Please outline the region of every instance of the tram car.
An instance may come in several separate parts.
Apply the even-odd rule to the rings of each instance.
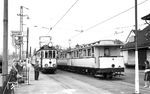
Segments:
[[[43,45],[45,46],[42,46],[37,52],[36,50],[35,59],[35,63],[38,63],[41,70],[41,72],[48,73],[55,73],[57,68],[57,60],[56,59],[57,55],[57,51],[55,47],[53,46]]]
[[[105,77],[106,78],[112,78],[118,75],[123,75],[124,69],[125,68],[124,65],[123,56],[121,56],[121,48],[123,44],[121,41],[117,40],[101,40],[96,42],[84,45],[76,45],[76,47],[71,49],[66,50],[62,50],[59,54],[59,59],[57,60],[58,68],[65,70],[67,70],[75,72],[84,73],[92,75],[101,75]]]

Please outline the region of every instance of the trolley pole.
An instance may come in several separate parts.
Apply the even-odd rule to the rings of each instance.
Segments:
[[[139,70],[138,57],[138,29],[137,31],[138,28],[137,23],[138,25],[137,16],[137,0],[135,0],[135,94],[140,94],[139,89]]]
[[[5,83],[7,78],[8,70],[8,0],[3,0],[4,2],[4,10],[3,25],[3,55],[2,70],[2,75],[3,73],[2,81],[3,87]]]

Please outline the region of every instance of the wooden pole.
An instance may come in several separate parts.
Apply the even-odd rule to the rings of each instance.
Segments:
[[[5,82],[6,82],[7,76],[6,76],[8,73],[8,0],[4,0],[4,10],[3,25],[3,57],[2,68],[2,72],[3,76],[2,79],[3,87]]]

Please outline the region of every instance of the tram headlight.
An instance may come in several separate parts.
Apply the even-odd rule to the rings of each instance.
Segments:
[[[48,67],[48,64],[45,64],[45,67]]]
[[[56,64],[53,64],[53,67],[56,67]]]

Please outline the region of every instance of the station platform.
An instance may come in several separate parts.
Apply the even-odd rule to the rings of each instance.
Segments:
[[[56,92],[58,92],[58,90],[64,89],[60,87],[58,83],[55,82],[50,79],[45,75],[41,73],[39,75],[39,79],[37,80],[34,79],[34,67],[33,69],[32,65],[30,65],[29,76],[29,84],[28,82],[21,84],[18,85],[15,89],[15,94],[61,94]]]
[[[31,65],[30,68],[29,79],[29,83],[27,83],[19,84],[18,87],[15,88],[15,94],[90,94],[92,93],[86,91],[82,91],[78,89],[78,90],[65,87],[60,83],[58,82],[60,81],[55,81],[47,76],[47,75],[40,73],[39,78],[38,80],[34,80],[34,69]],[[106,90],[100,89],[98,89],[102,92],[100,94],[114,94]],[[94,94],[99,94],[98,92],[95,93],[94,91]],[[51,74],[54,75],[56,74]]]

